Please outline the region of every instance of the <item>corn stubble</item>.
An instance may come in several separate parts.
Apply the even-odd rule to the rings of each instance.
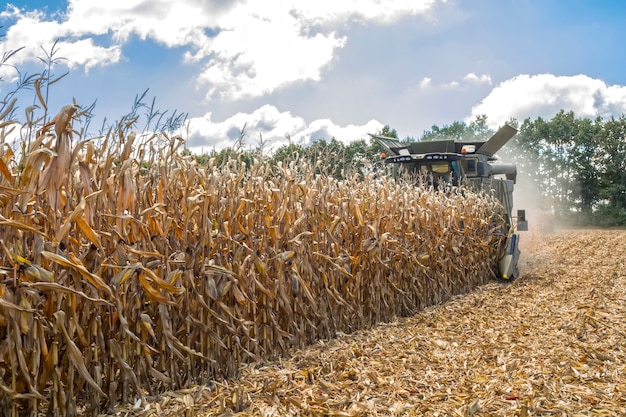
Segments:
[[[21,166],[3,136],[0,159],[0,355],[0,415],[92,415],[112,411],[115,403],[128,403],[169,390],[235,376],[242,364],[272,359],[317,341],[412,313],[485,282],[490,276],[498,240],[489,220],[497,203],[491,197],[458,191],[443,193],[385,178],[338,181],[301,162],[275,167],[259,161],[248,169],[239,161],[203,166],[177,152],[181,140],[164,136],[138,137],[122,125],[99,140],[75,140],[71,122],[78,108],[69,105],[41,130],[25,149]]]

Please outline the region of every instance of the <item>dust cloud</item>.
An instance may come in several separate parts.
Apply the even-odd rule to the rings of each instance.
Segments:
[[[529,231],[544,233],[553,231],[555,226],[555,220],[553,202],[551,198],[545,195],[539,186],[535,181],[536,175],[533,174],[539,171],[539,166],[513,143],[507,143],[507,154],[515,156],[513,161],[517,166],[517,177],[513,195],[513,214],[516,215],[518,210],[525,210],[526,218],[528,222]]]

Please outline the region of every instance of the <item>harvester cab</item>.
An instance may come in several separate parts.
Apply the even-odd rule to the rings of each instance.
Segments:
[[[466,142],[459,142],[451,140],[415,142],[402,142],[394,138],[376,135],[370,135],[385,149],[384,162],[391,164],[400,164],[413,174],[423,174],[435,184],[465,185],[474,190],[493,194],[501,203],[501,212],[493,214],[502,237],[495,269],[499,278],[509,280],[516,278],[519,274],[518,261],[520,256],[518,231],[529,230],[524,210],[517,210],[517,216],[513,216],[513,192],[517,174],[516,165],[501,163],[495,155],[518,131],[505,124],[488,141]]]

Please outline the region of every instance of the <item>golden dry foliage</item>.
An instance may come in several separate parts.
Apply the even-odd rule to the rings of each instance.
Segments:
[[[244,366],[236,380],[167,393],[142,406],[143,414],[121,406],[117,411],[134,415],[180,416],[184,413],[197,416],[264,416],[277,417],[300,416],[465,416],[469,417],[594,416],[620,417],[626,415],[626,284],[623,253],[626,248],[626,230],[560,230],[553,234],[527,234],[522,242],[524,276],[510,284],[491,282],[470,293],[420,311],[413,316],[316,343],[281,360]]]
[[[218,167],[212,160],[206,168],[177,152],[178,138],[135,136],[123,125],[102,139],[75,141],[71,124],[76,108],[69,106],[37,133],[19,167],[10,147],[3,143],[0,152],[0,410],[0,415],[16,415],[48,409],[50,415],[93,414],[161,392],[234,376],[243,364],[275,358],[316,341],[407,315],[485,282],[492,272],[497,238],[489,220],[496,204],[492,198],[459,191],[444,193],[400,184],[385,178],[341,181],[315,174],[315,168],[294,163],[276,168],[258,162],[249,169],[235,160]]]

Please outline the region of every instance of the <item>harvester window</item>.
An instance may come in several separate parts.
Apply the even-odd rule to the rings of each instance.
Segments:
[[[464,169],[467,174],[471,176],[476,174],[477,172],[477,161],[479,161],[475,158],[466,158],[461,161],[463,161]]]
[[[429,184],[436,184],[442,181],[445,183],[452,183],[453,185],[457,185],[457,179],[461,177],[460,167],[459,167],[454,160],[452,164],[445,162],[434,162],[418,165],[420,174],[427,177]]]
[[[455,168],[459,168],[454,166],[449,163],[445,162],[446,163],[431,163],[431,170],[433,175],[433,179],[435,183],[439,183],[440,180],[447,184],[452,183],[452,185],[457,185],[458,172],[459,171],[455,172]]]
[[[446,174],[450,172],[450,168],[448,163],[433,163],[432,166],[432,172],[440,174]]]

